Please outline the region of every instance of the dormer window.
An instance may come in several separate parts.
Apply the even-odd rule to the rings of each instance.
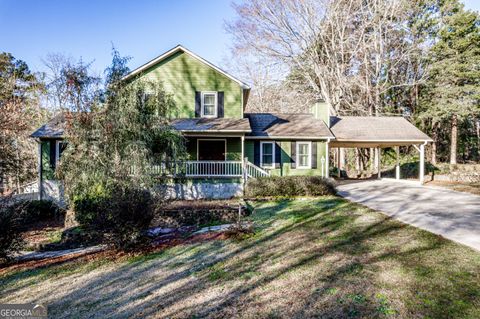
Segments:
[[[217,117],[217,92],[202,92],[201,95],[201,116],[204,117]]]

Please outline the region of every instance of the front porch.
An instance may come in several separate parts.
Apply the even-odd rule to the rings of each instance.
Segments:
[[[186,136],[187,159],[180,161],[172,161],[162,162],[152,167],[152,174],[162,177],[185,178],[241,178],[243,179],[270,176],[269,172],[250,162],[251,159],[245,157],[245,143],[244,136]]]

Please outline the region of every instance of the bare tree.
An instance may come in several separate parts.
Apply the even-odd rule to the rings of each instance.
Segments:
[[[418,47],[412,46],[409,38],[410,30],[406,22],[410,12],[410,1],[398,0],[373,0],[369,1],[355,0],[252,0],[235,6],[239,18],[226,27],[233,34],[236,52],[253,52],[264,61],[280,64],[288,70],[287,74],[296,74],[295,80],[302,79],[305,87],[318,98],[324,98],[334,112],[376,115],[384,110],[384,101],[381,97],[393,88],[414,85],[421,77],[408,74],[417,71],[413,60],[418,54]],[[284,80],[290,79],[285,75]]]

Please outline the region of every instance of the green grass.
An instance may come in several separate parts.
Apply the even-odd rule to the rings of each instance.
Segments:
[[[301,318],[310,317],[335,318],[480,318],[480,253],[437,236],[390,219],[382,214],[336,197],[257,203],[248,203],[256,209],[250,217],[256,225],[256,234],[242,241],[213,241],[177,246],[162,252],[133,257],[122,260],[73,263],[36,270],[7,274],[0,278],[0,302],[42,302],[49,305],[50,315],[55,318],[82,317],[176,317],[183,318],[202,317]]]

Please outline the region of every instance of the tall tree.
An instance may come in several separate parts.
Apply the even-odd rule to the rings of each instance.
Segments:
[[[10,53],[0,53],[0,189],[0,193],[7,184],[17,187],[22,183],[31,180],[35,174],[36,150],[36,146],[34,141],[28,137],[31,132],[42,119],[42,113],[40,108],[39,97],[43,90],[43,85],[37,76],[32,72],[24,61],[15,59]]]
[[[130,83],[121,80],[127,70],[126,65],[127,59],[122,57],[114,49],[112,65],[105,72],[107,79],[103,92],[97,92],[93,99],[76,98],[85,96],[83,92],[90,91],[81,87],[74,91],[73,101],[78,101],[76,109],[82,111],[70,114],[65,137],[70,145],[65,151],[60,164],[60,175],[64,179],[67,192],[71,199],[100,190],[107,194],[113,186],[124,188],[132,187],[149,188],[155,184],[151,172],[151,166],[167,158],[180,157],[185,153],[182,135],[170,128],[168,116],[175,107],[173,97],[164,90],[162,84],[138,79]],[[81,74],[77,76],[65,71],[66,82],[70,79],[86,78],[83,68],[74,68]],[[78,81],[78,85],[87,85],[91,81]]]
[[[447,121],[450,129],[450,164],[457,164],[457,158],[459,122],[478,118],[480,111],[480,20],[477,12],[465,11],[462,4],[457,1],[453,0],[446,2],[442,8],[438,38],[431,50],[430,78],[423,92],[423,104],[422,117],[429,118],[434,122],[438,123]]]

